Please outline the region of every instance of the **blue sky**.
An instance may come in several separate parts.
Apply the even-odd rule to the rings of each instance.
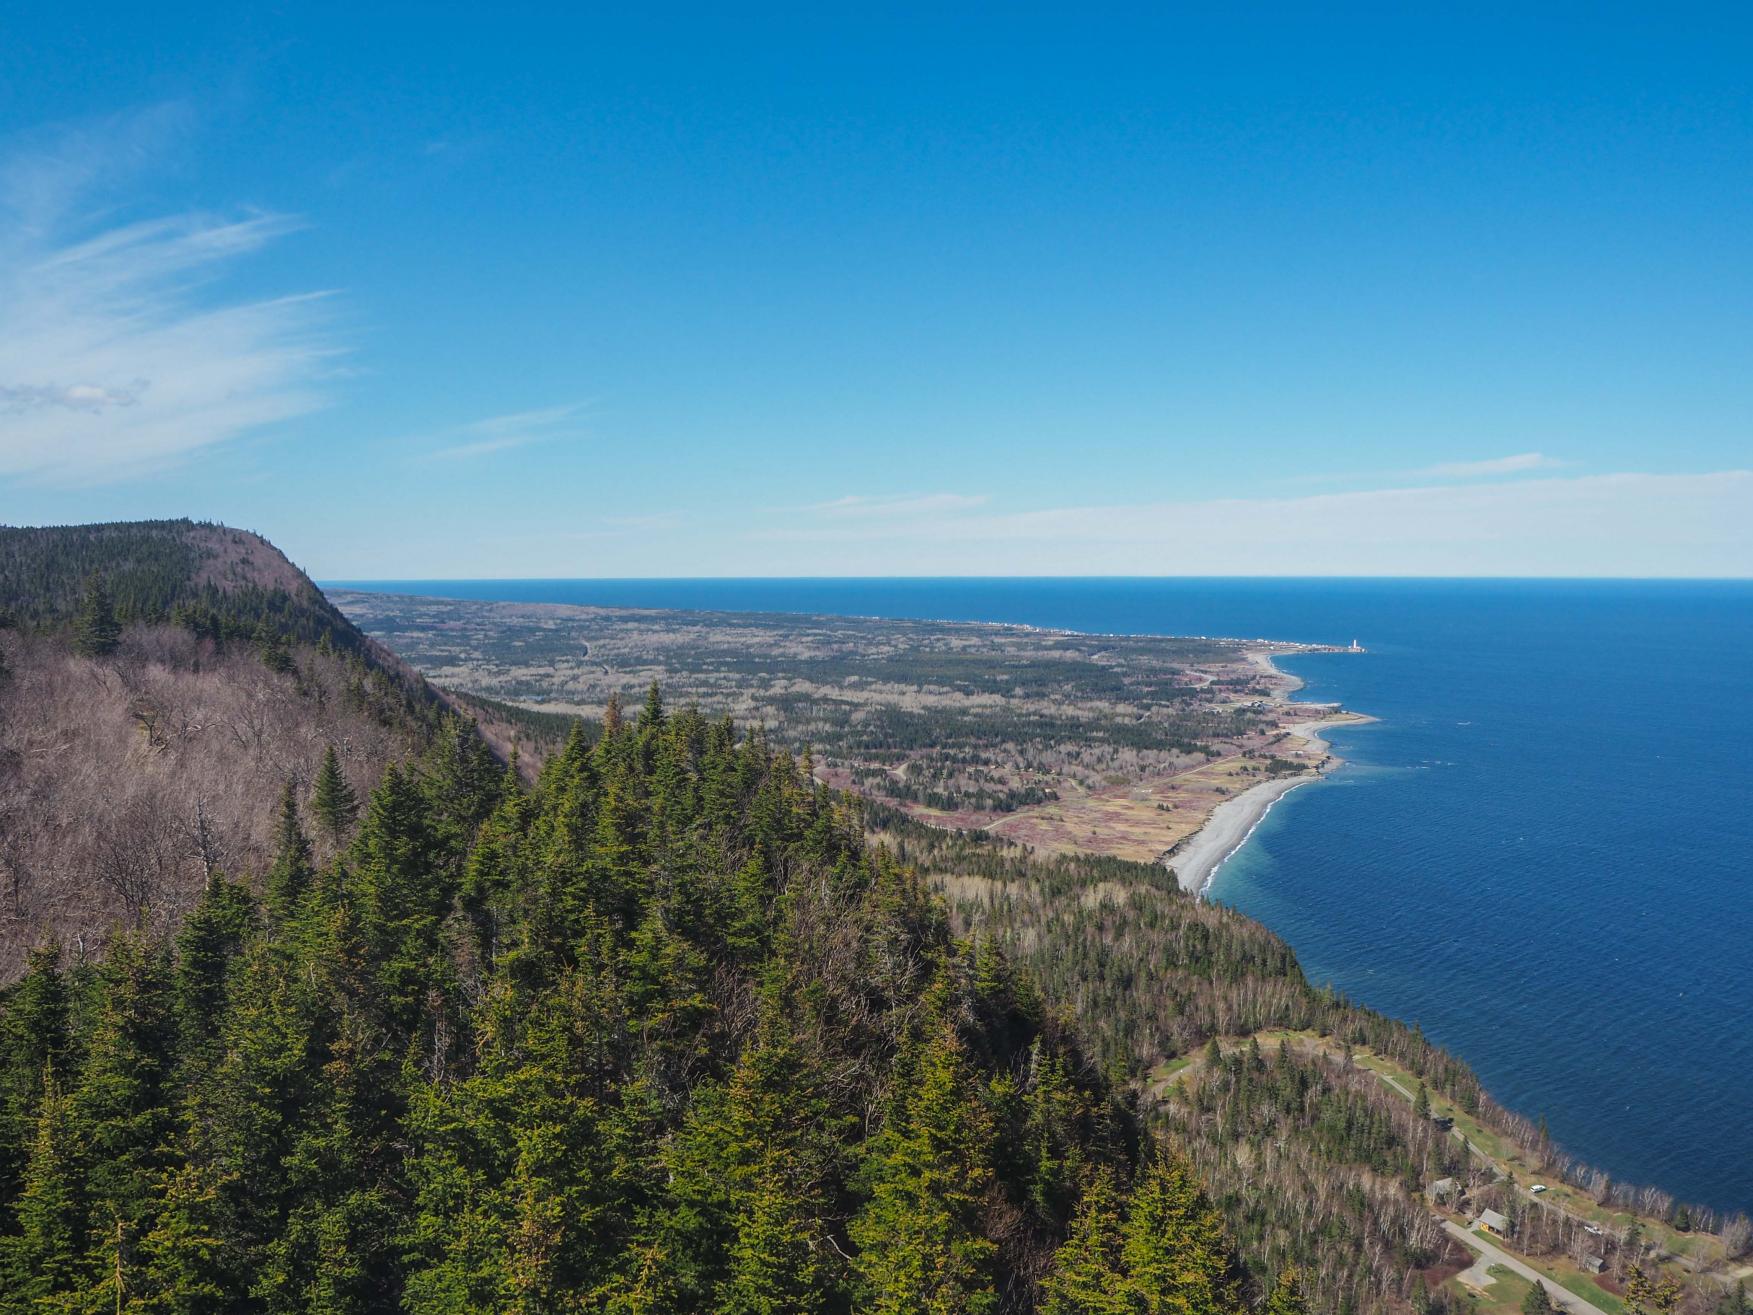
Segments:
[[[1753,574],[1753,9],[1722,7],[1332,7],[946,8],[834,16],[829,7],[572,11],[496,7],[71,6],[10,13],[0,40],[0,522],[38,523],[188,514],[262,530],[320,578],[754,574]]]

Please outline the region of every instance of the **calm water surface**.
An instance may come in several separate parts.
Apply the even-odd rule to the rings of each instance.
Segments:
[[[1657,1183],[1686,1198],[1721,1207],[1753,1208],[1753,587],[1753,583],[1191,580],[649,581],[354,582],[355,586],[473,598],[1019,622],[1089,631],[1224,635],[1366,645],[1367,656],[1310,655],[1283,664],[1309,683],[1301,697],[1339,700],[1382,721],[1333,735],[1348,768],[1286,797],[1217,876],[1212,894],[1266,923],[1294,945],[1310,977],[1409,1022],[1470,1062],[1505,1105],[1548,1120],[1558,1142],[1622,1180]]]

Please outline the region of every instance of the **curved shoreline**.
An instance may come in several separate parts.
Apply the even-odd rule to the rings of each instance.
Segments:
[[[1218,868],[1243,847],[1273,806],[1292,790],[1316,780],[1342,762],[1327,755],[1320,767],[1261,783],[1218,805],[1200,828],[1166,863],[1184,890],[1198,898],[1206,898]],[[1356,714],[1331,715],[1337,710],[1326,706],[1327,714],[1285,728],[1291,733],[1305,739],[1315,752],[1328,755],[1330,748],[1319,732],[1333,725],[1357,724],[1373,719]],[[1270,650],[1250,653],[1248,657],[1284,682],[1278,696],[1280,703],[1293,704],[1286,696],[1305,684],[1301,679],[1274,666]],[[1325,705],[1311,704],[1311,710],[1322,709]]]
[[[1169,864],[1183,889],[1198,897],[1205,897],[1218,868],[1245,844],[1274,805],[1289,792],[1316,779],[1319,773],[1307,773],[1260,784],[1219,805],[1192,839]]]

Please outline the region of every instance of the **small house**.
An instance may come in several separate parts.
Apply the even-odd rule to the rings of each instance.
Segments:
[[[1507,1239],[1512,1231],[1510,1221],[1503,1215],[1495,1210],[1485,1209],[1474,1222],[1475,1227],[1494,1236]]]
[[[1599,1274],[1603,1272],[1605,1262],[1604,1257],[1599,1254],[1590,1253],[1583,1256],[1580,1263],[1584,1272],[1591,1274]]]
[[[1441,1204],[1455,1200],[1458,1196],[1458,1184],[1454,1178],[1442,1178],[1430,1184],[1426,1192],[1433,1203]]]

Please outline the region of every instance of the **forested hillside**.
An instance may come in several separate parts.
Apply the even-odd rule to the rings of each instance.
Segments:
[[[218,638],[251,638],[266,630],[291,643],[328,644],[348,650],[364,650],[369,642],[337,611],[303,573],[260,536],[222,526],[182,520],[33,528],[0,527],[0,605],[18,627],[29,630],[53,629],[77,619],[94,584],[102,588],[119,625],[173,622],[195,633]]]
[[[1708,1249],[1649,1221],[1683,1220],[1685,1229],[1719,1232],[1731,1253],[1747,1247],[1746,1221],[1688,1207],[1657,1190],[1616,1183],[1555,1147],[1538,1124],[1496,1105],[1468,1067],[1429,1042],[1419,1030],[1350,1003],[1308,983],[1288,946],[1266,928],[1231,910],[1188,897],[1164,867],[1089,855],[1043,857],[985,835],[952,833],[921,825],[893,809],[871,806],[867,816],[877,838],[944,892],[955,927],[992,941],[1055,1002],[1067,1006],[1111,1079],[1144,1092],[1147,1124],[1185,1152],[1217,1202],[1256,1288],[1287,1266],[1297,1268],[1311,1303],[1328,1311],[1427,1310],[1457,1304],[1447,1279],[1471,1259],[1445,1235],[1425,1199],[1429,1183],[1452,1177],[1475,1210],[1488,1206],[1512,1213],[1529,1244],[1604,1256],[1612,1283],[1675,1258],[1669,1248],[1690,1248],[1695,1272]],[[1437,1125],[1412,1097],[1419,1085],[1476,1121],[1550,1183],[1569,1181],[1603,1209],[1592,1233],[1576,1215],[1536,1207],[1500,1179],[1501,1169]],[[1399,1088],[1349,1060],[1353,1047],[1388,1061],[1403,1075]],[[1713,1277],[1686,1289],[1690,1310],[1709,1311],[1723,1292]],[[1278,1033],[1263,1049],[1255,1036]]]
[[[612,711],[594,748],[578,736],[527,794],[515,776],[443,751],[388,771],[335,858],[315,863],[305,818],[289,795],[278,817],[278,852],[258,891],[215,871],[176,937],[123,932],[100,963],[64,968],[58,946],[44,945],[6,1004],[0,1046],[0,1191],[5,1309],[345,1311],[931,1311],[1238,1310],[1244,1294],[1217,1215],[1177,1155],[1148,1147],[1128,1106],[1028,983],[988,944],[959,941],[915,872],[864,843],[860,815],[754,736],[691,714],[668,717],[654,695],[634,726]],[[1294,1278],[1276,1306],[1296,1309]]]
[[[21,971],[25,951],[47,933],[58,935],[75,956],[91,951],[112,923],[174,926],[213,872],[264,871],[272,854],[272,803],[287,786],[308,803],[327,758],[354,794],[368,792],[388,765],[447,735],[461,749],[477,732],[448,718],[449,700],[339,614],[302,572],[258,536],[222,527],[178,521],[36,529],[0,528],[0,983]],[[520,712],[473,700],[465,711],[503,758],[519,742],[541,752],[555,735]]]

